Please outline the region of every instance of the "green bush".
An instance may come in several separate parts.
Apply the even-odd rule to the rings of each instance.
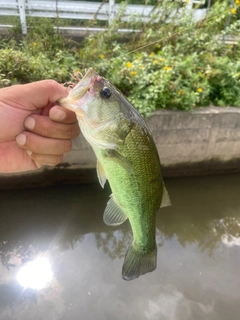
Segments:
[[[216,1],[204,20],[198,23],[194,23],[182,3],[163,0],[155,8],[151,21],[143,23],[138,17],[133,16],[130,22],[125,22],[120,18],[124,15],[125,5],[122,6],[115,20],[107,30],[96,35],[91,35],[81,44],[63,38],[53,28],[55,21],[48,19],[27,19],[30,30],[27,36],[20,42],[12,41],[0,41],[0,87],[17,83],[24,83],[49,78],[62,82],[71,80],[70,74],[77,70],[93,67],[117,86],[143,115],[147,116],[157,109],[190,110],[197,106],[206,106],[210,104],[240,106],[240,47],[239,38],[235,39],[233,44],[225,42],[227,36],[240,36],[240,22],[238,18],[239,6],[239,0],[235,1],[234,7],[230,7],[228,0]],[[118,33],[118,28],[127,28],[139,31],[128,34]]]
[[[213,7],[204,21],[195,25],[186,14],[177,24],[173,23],[161,26],[161,33],[156,28],[156,24],[151,24],[145,33],[141,34],[141,44],[149,38],[152,42],[161,34],[161,41],[155,42],[153,46],[143,48],[144,52],[139,50],[129,53],[129,43],[122,45],[113,42],[111,51],[112,57],[109,63],[109,48],[104,54],[104,48],[97,44],[97,38],[94,43],[95,48],[101,47],[102,61],[96,63],[96,68],[118,87],[141,113],[146,116],[156,109],[191,110],[197,106],[207,106],[211,104],[219,106],[240,106],[240,47],[239,38],[231,45],[222,40],[228,35],[238,36],[240,32],[240,21],[236,17],[234,10],[229,7],[228,2],[218,1]],[[90,53],[87,60],[93,65],[94,63]],[[226,23],[230,19],[231,23],[226,28]],[[91,53],[90,46],[87,48]]]
[[[59,51],[53,60],[43,53],[40,52],[36,55],[30,55],[25,52],[18,51],[13,49],[0,49],[0,86],[3,87],[9,85],[20,83],[26,83],[39,80],[51,78],[59,82],[65,82],[69,80],[70,76],[69,72],[73,72],[76,67],[76,62],[73,56],[65,52]]]

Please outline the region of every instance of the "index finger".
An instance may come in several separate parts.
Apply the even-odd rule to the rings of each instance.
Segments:
[[[20,85],[16,85],[7,88],[3,88],[1,92],[1,99],[5,102],[9,102],[9,95],[11,98],[11,105],[15,107],[22,108],[30,111],[45,107],[47,105],[50,103],[54,104],[58,99],[65,97],[68,93],[68,89],[53,80],[44,80],[26,84]]]

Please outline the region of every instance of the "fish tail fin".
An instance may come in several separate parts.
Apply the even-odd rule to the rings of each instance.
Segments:
[[[125,259],[122,270],[122,276],[124,280],[132,280],[139,277],[139,276],[152,271],[156,269],[157,259],[157,250],[156,246],[153,250],[149,251],[145,251],[139,248],[137,248],[132,242],[132,244],[129,248],[126,254]]]

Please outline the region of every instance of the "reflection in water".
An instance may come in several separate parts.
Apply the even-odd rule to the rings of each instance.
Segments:
[[[240,237],[235,237],[232,235],[225,234],[221,237],[222,243],[223,243],[227,246],[229,247],[236,246],[240,246]]]
[[[93,193],[96,192],[96,186],[89,186],[90,191],[86,193],[82,187],[73,186],[68,190],[64,187],[60,189],[52,189],[52,192],[56,192],[56,196],[52,200],[52,204],[48,203],[49,209],[43,212],[41,203],[36,207],[35,203],[38,197],[29,199],[30,205],[32,200],[32,207],[28,205],[28,210],[21,209],[25,216],[19,216],[21,198],[15,203],[16,207],[12,209],[10,215],[3,216],[3,222],[0,226],[0,260],[5,267],[9,269],[23,264],[36,258],[39,252],[44,252],[50,249],[57,254],[74,248],[82,242],[86,234],[92,233],[95,237],[97,249],[101,249],[112,259],[123,258],[132,239],[131,229],[128,221],[119,227],[110,227],[103,224],[102,216],[108,197],[108,191],[98,191],[94,196],[97,202],[92,202]],[[189,208],[188,198],[186,205],[172,194],[174,203],[172,207],[160,209],[157,215],[157,227],[156,234],[158,248],[162,247],[166,241],[176,238],[180,244],[184,247],[195,242],[202,251],[207,251],[210,257],[222,243],[226,245],[238,245],[240,238],[240,206],[235,198],[236,204],[231,203],[231,209],[222,207],[220,202],[213,205],[214,197],[210,203],[198,203],[195,198]],[[64,198],[65,194],[69,201],[63,206],[58,202],[59,198]],[[81,199],[75,199],[78,193],[82,193]],[[40,194],[43,189],[36,190],[32,191]],[[11,200],[11,194],[8,190],[9,197]],[[70,194],[76,190],[76,194]],[[17,229],[15,229],[15,223],[17,223]]]
[[[103,233],[103,232],[99,233],[95,233],[95,235],[97,246],[98,249],[102,248],[105,254],[106,253],[112,259],[116,258],[116,257],[120,258],[124,258],[126,253],[126,246],[125,248],[126,243],[130,242],[131,240],[131,236],[130,232],[125,232],[122,230],[117,230],[115,231],[111,231]]]
[[[50,263],[48,259],[43,257],[39,257],[34,260],[29,262],[25,265],[20,268],[22,269],[18,272],[17,277],[17,279],[20,285],[25,288],[31,288],[39,290],[47,287],[51,281],[53,277],[53,274],[51,268]]]
[[[214,251],[218,249],[221,244],[224,244],[228,246],[239,245],[240,241],[240,208],[235,211],[233,210],[227,213],[230,215],[222,218],[215,219],[211,216],[202,215],[202,219],[200,222],[197,216],[188,217],[189,219],[188,221],[184,220],[184,221],[179,222],[176,232],[173,232],[173,226],[170,224],[167,225],[161,222],[162,219],[160,217],[158,224],[159,230],[162,237],[162,241],[171,240],[175,235],[177,238],[179,243],[184,247],[192,243],[196,243],[201,251],[206,251],[211,257],[214,253]],[[196,212],[198,211],[196,208]]]
[[[20,239],[19,241],[0,241],[0,260],[4,266],[8,269],[10,269],[31,260],[31,257],[34,256],[36,249],[34,245],[27,243],[23,242],[22,243]]]
[[[212,229],[214,234],[215,234],[218,239],[218,241],[220,241],[228,247],[236,246],[240,246],[240,217],[228,216],[212,223],[213,227]]]
[[[158,270],[134,281],[130,286],[121,279],[121,268],[126,251],[133,238],[129,222],[114,228],[104,225],[102,217],[110,192],[102,189],[97,185],[81,186],[68,186],[23,190],[1,191],[0,199],[0,320],[33,320],[91,319],[106,320],[110,319],[153,320],[188,320],[197,319],[226,320],[224,319],[239,320],[240,282],[239,278],[240,256],[239,252],[240,238],[240,223],[239,174],[230,176],[208,177],[182,179],[173,179],[165,181],[174,206],[160,209],[157,218]],[[30,266],[34,267],[38,281],[42,271],[46,270],[48,286],[41,290],[30,289],[43,287],[38,283],[31,284],[23,274],[30,276]],[[40,268],[33,261],[41,261],[40,257],[49,258],[51,265],[47,263]],[[19,284],[18,280],[25,277],[26,282]],[[28,271],[21,272],[26,266]],[[34,274],[32,281],[37,280]],[[22,286],[30,288],[23,290]]]

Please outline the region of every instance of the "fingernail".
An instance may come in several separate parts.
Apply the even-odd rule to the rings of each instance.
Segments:
[[[66,116],[66,114],[63,110],[55,108],[57,109],[51,111],[54,111],[51,114],[51,119],[54,120],[58,121],[60,120],[64,120]]]
[[[35,162],[37,168],[40,168],[44,165],[36,161]]]
[[[36,121],[35,120],[33,117],[28,117],[25,121],[24,123],[25,127],[29,129],[33,129],[35,126]]]
[[[32,155],[32,151],[28,150],[26,150],[26,152],[30,157]]]
[[[16,138],[16,142],[20,145],[24,145],[26,142],[26,136],[25,135],[21,133],[22,134],[19,134]]]

